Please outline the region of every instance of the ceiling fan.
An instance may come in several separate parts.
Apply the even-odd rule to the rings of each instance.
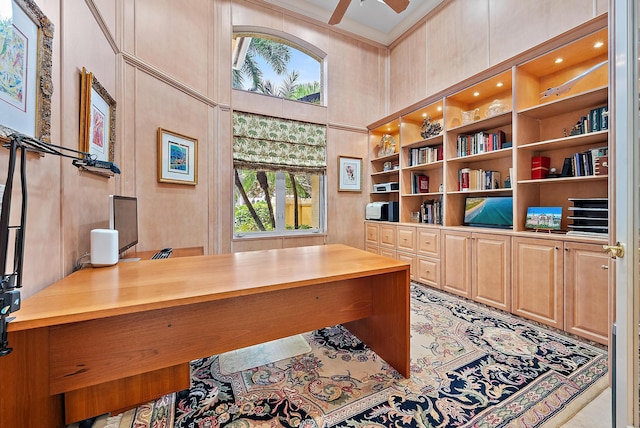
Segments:
[[[340,0],[329,21],[328,22],[331,26],[339,23],[342,19],[348,8],[352,0]],[[386,4],[397,13],[400,13],[406,9],[410,2],[410,0],[382,0]]]

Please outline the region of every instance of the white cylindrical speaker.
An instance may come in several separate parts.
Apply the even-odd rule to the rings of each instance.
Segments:
[[[91,264],[95,267],[110,266],[116,264],[118,261],[118,231],[113,229],[93,229],[91,232]]]

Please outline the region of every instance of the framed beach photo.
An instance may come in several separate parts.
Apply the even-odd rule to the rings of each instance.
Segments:
[[[114,162],[116,103],[92,73],[87,71],[83,66],[81,77],[80,127],[80,150],[89,153],[98,160]]]
[[[51,113],[51,96],[53,91],[52,76],[52,65],[53,25],[33,1],[21,0],[6,0],[6,6],[0,9],[0,40],[2,48],[0,52],[0,122],[0,136],[7,138],[11,133],[17,132],[50,143]]]
[[[560,230],[562,217],[562,207],[528,207],[525,223],[525,227],[529,229],[542,230]]]
[[[349,157],[345,156],[339,156],[338,162],[339,172],[339,176],[338,191],[345,191],[362,192],[362,158]]]
[[[197,140],[174,132],[159,128],[158,131],[158,182],[193,185],[197,185]]]

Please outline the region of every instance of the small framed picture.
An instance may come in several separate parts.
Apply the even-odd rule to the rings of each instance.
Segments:
[[[197,185],[197,140],[174,132],[159,128],[158,131],[158,182],[193,185]]]
[[[338,162],[339,172],[339,176],[338,191],[345,191],[362,192],[362,158],[339,156]]]
[[[529,207],[527,213],[525,224],[526,228],[538,230],[560,230],[562,217],[562,207]]]
[[[81,77],[80,136],[80,150],[88,153],[98,160],[114,162],[114,157],[116,114],[116,102],[99,82],[92,73],[83,68]]]

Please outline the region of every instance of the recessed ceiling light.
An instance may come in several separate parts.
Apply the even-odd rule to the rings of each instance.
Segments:
[[[601,41],[599,41],[594,44],[594,48],[599,48],[603,46],[605,44]]]
[[[425,119],[427,117],[427,113],[423,113],[422,115]]]
[[[391,131],[391,127],[388,127],[387,130],[390,131]]]
[[[498,87],[502,87],[503,85],[503,83],[501,82],[499,82],[495,85]]]
[[[478,92],[474,92],[474,94],[473,95],[477,97],[478,96],[481,94]]]
[[[438,106],[437,109],[437,111],[442,111],[442,107],[440,106]]]
[[[558,64],[562,62],[563,62],[563,58],[557,58],[555,61],[556,64]]]

